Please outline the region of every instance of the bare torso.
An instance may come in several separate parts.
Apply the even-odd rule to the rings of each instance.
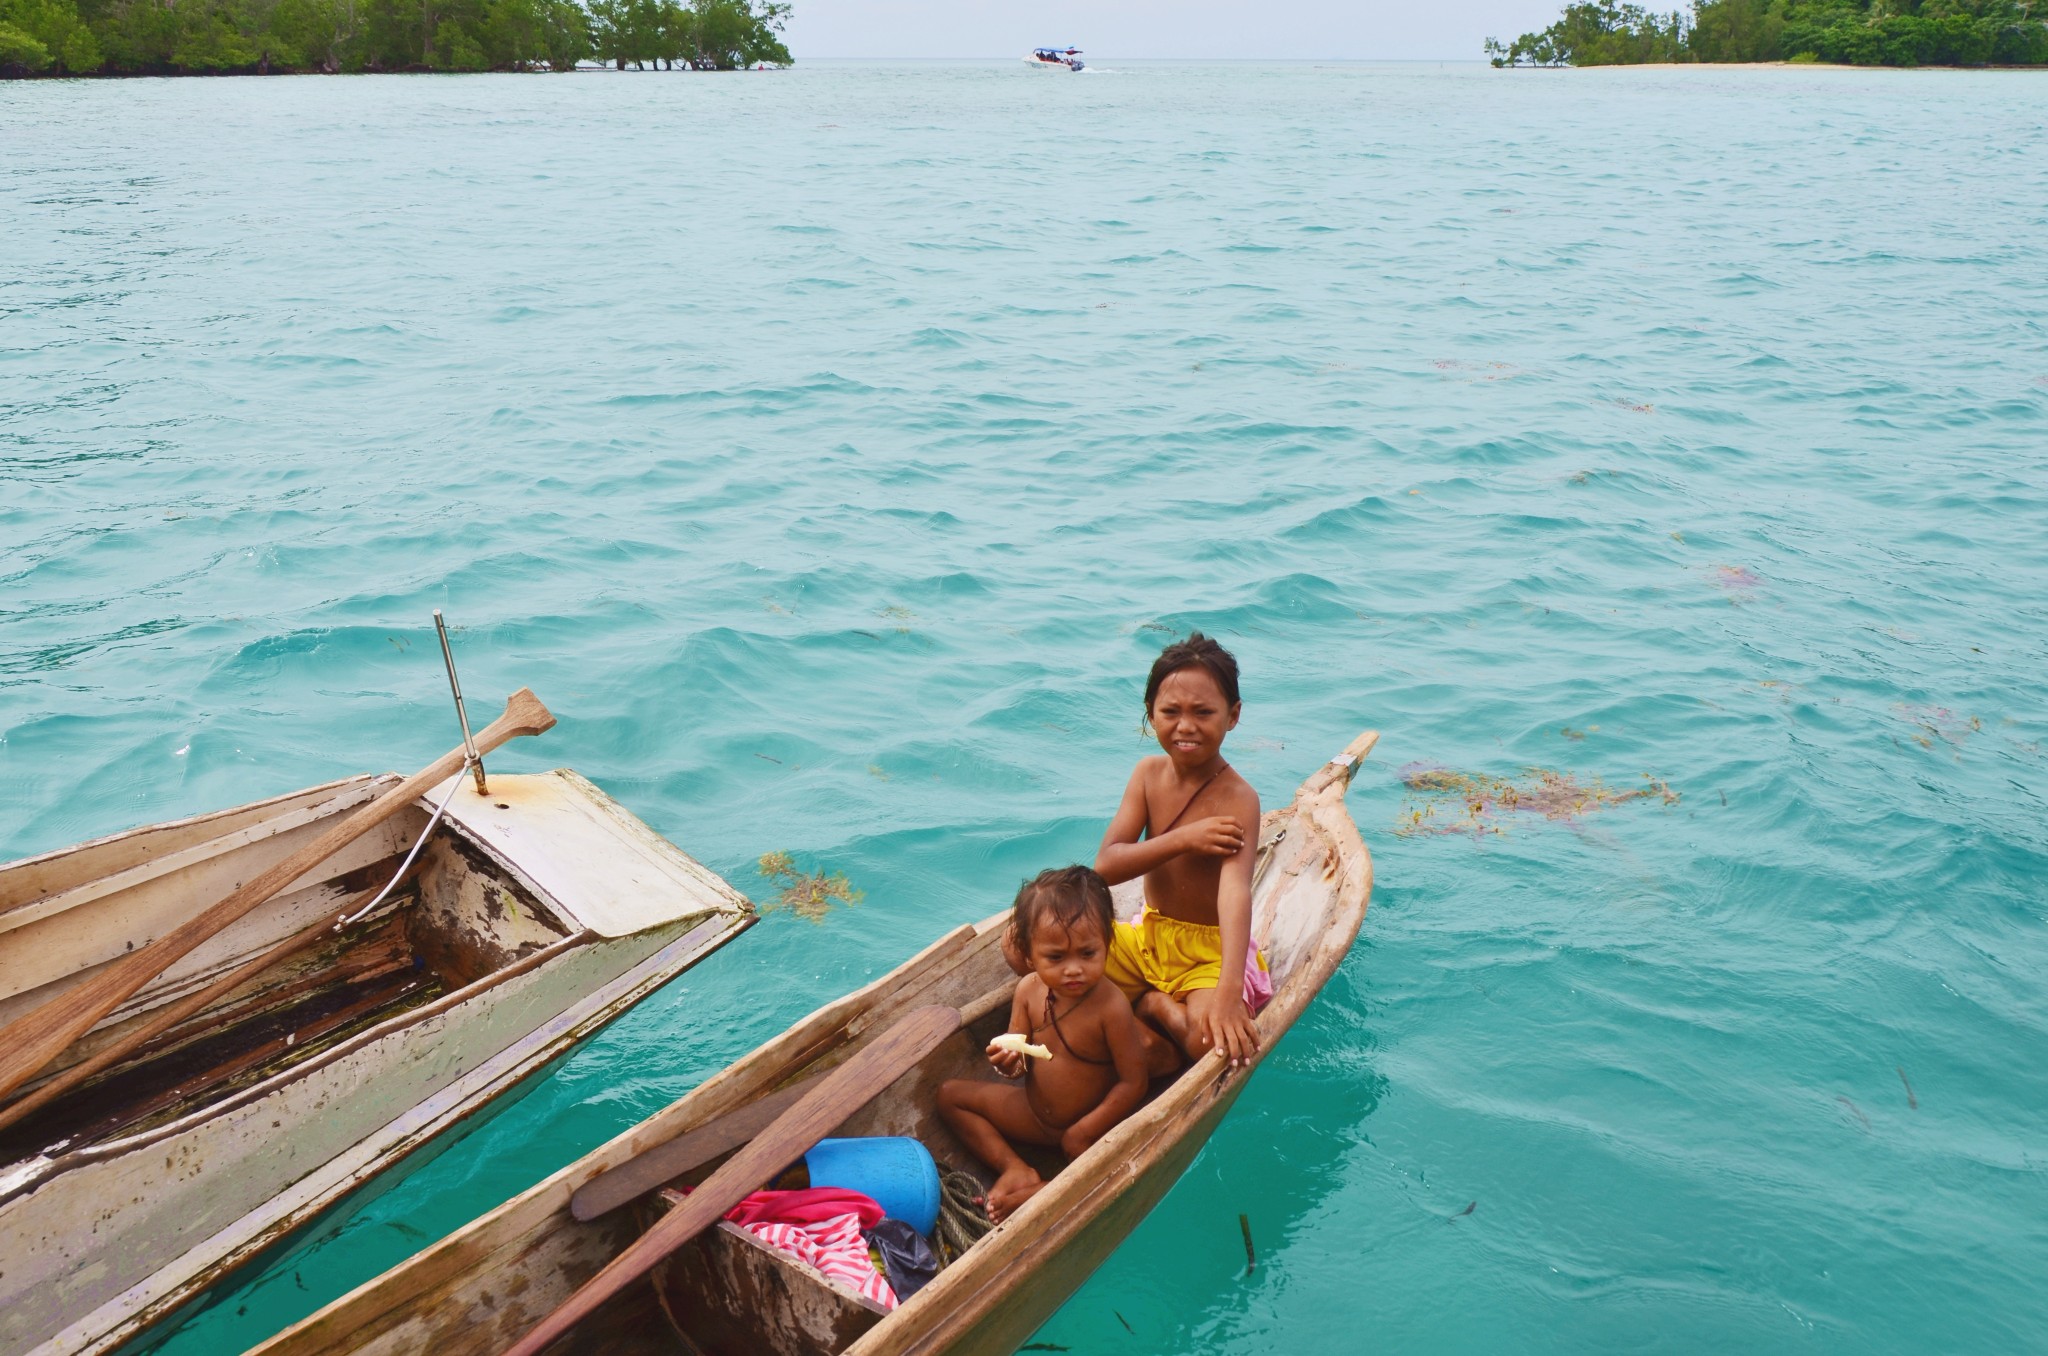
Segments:
[[[1256,834],[1257,796],[1249,784],[1229,765],[1191,786],[1182,782],[1168,758],[1152,757],[1141,763],[1148,838],[1158,838],[1175,827],[1212,816],[1233,815],[1246,825],[1247,833]],[[1228,857],[1185,852],[1152,868],[1143,878],[1146,903],[1163,916],[1214,927],[1219,922],[1217,904],[1220,879]]]
[[[1112,1004],[1129,1005],[1115,985],[1102,980],[1070,1010],[1057,999],[1049,1017],[1046,985],[1033,974],[1020,980],[1013,1003],[1012,1030],[1024,1030],[1032,1042],[1046,1046],[1054,1054],[1051,1060],[1026,1060],[1025,1090],[1032,1112],[1047,1128],[1061,1131],[1100,1105],[1118,1078],[1104,1026]]]

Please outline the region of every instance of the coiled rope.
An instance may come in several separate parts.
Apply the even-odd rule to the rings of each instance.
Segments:
[[[949,1265],[994,1227],[983,1205],[987,1188],[969,1173],[951,1169],[942,1175],[940,1211],[933,1236],[942,1265]]]

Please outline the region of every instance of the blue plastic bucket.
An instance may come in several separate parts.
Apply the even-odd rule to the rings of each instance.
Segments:
[[[905,1221],[928,1237],[936,1226],[940,1200],[940,1179],[936,1164],[924,1144],[910,1137],[864,1137],[823,1139],[804,1157],[811,1185],[857,1191],[874,1199],[889,1217]]]

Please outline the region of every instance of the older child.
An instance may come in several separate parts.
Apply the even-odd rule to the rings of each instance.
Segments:
[[[1047,1060],[990,1045],[986,1053],[996,1072],[1022,1084],[998,1084],[969,1079],[949,1080],[940,1087],[937,1105],[944,1120],[968,1149],[1000,1174],[988,1194],[989,1215],[999,1222],[1044,1185],[1037,1172],[1017,1154],[1013,1142],[1056,1147],[1070,1158],[1076,1157],[1139,1106],[1148,1085],[1140,1026],[1127,999],[1115,984],[1102,983],[1114,920],[1109,888],[1097,873],[1081,865],[1045,871],[1022,887],[1014,903],[1011,930],[1022,942],[1029,970],[1015,988],[1008,1031],[1051,1051]]]
[[[1145,693],[1146,718],[1164,753],[1139,761],[1099,850],[1095,868],[1111,885],[1143,875],[1146,905],[1135,923],[1115,925],[1106,972],[1146,1022],[1164,1032],[1189,1059],[1220,1048],[1235,1065],[1248,1060],[1260,1040],[1252,1012],[1272,991],[1250,941],[1252,871],[1256,857],[1260,807],[1256,791],[1222,758],[1223,737],[1237,725],[1241,711],[1236,660],[1219,643],[1196,632],[1164,649],[1151,668]]]

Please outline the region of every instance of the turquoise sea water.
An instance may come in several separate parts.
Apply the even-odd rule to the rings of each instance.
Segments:
[[[1036,1340],[1078,1352],[2019,1351],[2047,1343],[2048,740],[2048,82],[2000,73],[1716,69],[1498,73],[1475,67],[1138,65],[1065,78],[1010,63],[803,67],[781,74],[0,83],[0,858],[371,769],[414,768],[454,742],[429,612],[447,608],[474,706],[531,683],[562,724],[491,761],[504,770],[571,764],[758,899],[762,852],[845,873],[866,898],[814,924],[780,913],[644,1004],[503,1113],[340,1208],[161,1344],[167,1354],[237,1351],[495,1204],[949,926],[999,909],[1024,873],[1090,855],[1133,758],[1143,669],[1168,634],[1199,625],[1238,650],[1248,706],[1228,751],[1271,805],[1363,727],[1385,731],[1350,798],[1380,879],[1357,949],[1178,1188]],[[1429,790],[1465,773],[1544,793],[1587,809],[1551,817]],[[1260,1248],[1245,1276],[1238,1213]]]

